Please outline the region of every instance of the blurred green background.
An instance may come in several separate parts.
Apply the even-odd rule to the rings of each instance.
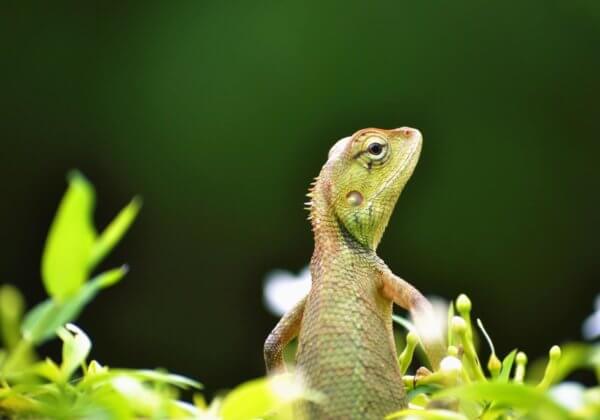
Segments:
[[[427,293],[451,298],[467,292],[502,354],[517,345],[533,357],[544,353],[554,343],[580,338],[580,326],[600,288],[599,232],[600,8],[593,0],[510,2],[415,2],[398,1],[326,2],[251,1],[22,3],[4,4],[0,16],[0,42],[2,46],[0,120],[2,124],[0,162],[1,279],[23,288],[30,306],[44,297],[38,269],[45,235],[65,186],[65,172],[77,166],[96,184],[99,200],[97,223],[102,227],[137,192],[146,203],[137,223],[105,267],[128,261],[133,269],[123,283],[102,293],[78,321],[94,340],[94,357],[112,366],[163,367],[200,379],[213,391],[263,373],[262,342],[277,320],[266,312],[261,301],[263,275],[273,268],[299,270],[311,258],[312,238],[303,205],[307,185],[318,172],[333,141],[364,127],[417,126],[426,136],[421,162],[401,199],[379,251],[392,269]]]

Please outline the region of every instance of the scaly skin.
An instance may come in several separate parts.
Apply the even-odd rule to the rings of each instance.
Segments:
[[[298,335],[297,369],[309,387],[324,394],[326,399],[322,404],[306,403],[301,410],[310,419],[379,419],[406,406],[406,398],[398,365],[392,327],[392,306],[394,302],[412,312],[423,344],[432,364],[437,367],[445,348],[441,334],[432,327],[432,311],[428,301],[412,286],[392,273],[375,252],[401,191],[413,172],[420,154],[422,138],[418,130],[407,128],[388,130],[369,128],[337,142],[330,151],[328,160],[310,191],[310,214],[315,240],[315,248],[311,263],[312,286],[309,294],[281,319],[265,342],[265,359],[268,372],[284,371],[282,349],[292,339]]]

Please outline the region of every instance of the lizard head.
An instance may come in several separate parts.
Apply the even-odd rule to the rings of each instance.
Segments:
[[[309,194],[311,198],[311,218],[313,222],[313,228],[317,229],[323,217],[332,217],[363,246],[375,249],[380,241],[399,196],[415,167],[421,151],[422,137],[419,130],[404,127],[396,129],[388,130],[371,128],[360,130],[350,137],[339,140],[331,149],[327,161]]]

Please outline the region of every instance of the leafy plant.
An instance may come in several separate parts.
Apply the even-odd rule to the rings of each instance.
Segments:
[[[551,386],[564,378],[576,368],[592,368],[596,373],[596,380],[600,382],[600,345],[579,343],[566,345],[563,349],[554,345],[549,352],[549,358],[540,381],[536,383],[525,379],[527,360],[525,353],[513,350],[501,360],[497,357],[492,341],[478,318],[477,323],[490,347],[491,353],[488,359],[486,372],[476,351],[474,331],[471,321],[471,302],[464,294],[449,309],[448,336],[449,344],[447,357],[443,359],[439,371],[404,375],[404,382],[409,392],[409,408],[389,415],[388,418],[453,419],[579,419],[600,418],[600,385],[582,392],[581,405],[569,410],[568,402],[562,401],[548,392]],[[413,332],[407,334],[407,348],[413,347],[416,339]],[[403,352],[399,359],[400,366],[406,366],[410,363]],[[395,317],[397,321],[410,329],[410,322]]]
[[[0,351],[0,417],[125,419],[130,418],[174,418],[231,419],[246,418],[250,415],[261,416],[279,410],[289,409],[291,403],[300,398],[317,398],[296,384],[291,376],[257,379],[241,385],[224,398],[217,398],[208,407],[200,394],[194,396],[194,405],[178,399],[180,390],[200,390],[201,384],[191,379],[158,370],[137,370],[108,368],[95,360],[87,361],[92,347],[91,341],[83,331],[72,323],[91,300],[103,289],[119,282],[129,270],[125,265],[92,275],[95,268],[118,243],[135,219],[141,207],[141,200],[135,197],[101,233],[97,233],[92,222],[95,194],[92,186],[79,171],[68,175],[68,188],[60,204],[48,235],[42,259],[42,280],[48,295],[47,299],[26,312],[23,298],[15,286],[5,285],[0,286],[0,333],[4,346]],[[54,337],[62,340],[62,359],[59,363],[50,359],[38,360],[34,347]]]
[[[159,370],[136,370],[107,367],[94,360],[88,361],[93,344],[86,334],[73,323],[85,306],[103,289],[119,282],[127,272],[126,265],[93,274],[96,267],[118,243],[135,219],[141,207],[141,200],[135,197],[100,234],[95,229],[91,220],[95,197],[93,187],[80,173],[74,172],[68,176],[69,184],[50,229],[42,259],[42,279],[49,298],[26,312],[23,298],[15,287],[7,285],[0,286],[0,336],[4,345],[0,352],[0,417],[19,418],[88,418],[111,419],[144,418],[183,418],[235,420],[261,418],[284,420],[294,418],[294,404],[301,399],[326,404],[323,396],[304,387],[292,373],[251,380],[216,398],[208,405],[200,393],[201,384],[191,379]],[[409,321],[399,317],[394,319],[407,330],[405,345],[397,360],[407,389],[408,408],[389,415],[389,419],[399,418],[456,420],[465,419],[600,419],[600,385],[585,389],[578,384],[579,402],[569,405],[557,398],[553,384],[564,379],[575,369],[591,369],[600,382],[600,344],[574,343],[551,347],[548,364],[535,363],[527,379],[527,356],[515,349],[501,360],[497,356],[492,342],[479,319],[477,323],[492,352],[484,370],[476,347],[477,337],[471,318],[471,301],[462,294],[450,308],[448,319],[448,351],[439,369],[433,372],[423,369],[408,373],[420,340]],[[61,361],[39,360],[34,348],[48,339],[62,340]],[[194,390],[193,404],[180,399],[180,390]]]

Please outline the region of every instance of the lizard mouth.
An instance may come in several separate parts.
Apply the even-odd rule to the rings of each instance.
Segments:
[[[422,141],[420,136],[400,141],[410,141],[410,145],[406,155],[404,158],[386,181],[382,183],[380,188],[373,194],[372,198],[376,198],[389,187],[395,185],[397,182],[403,175],[407,174],[406,178],[410,177],[417,163],[421,148]]]

